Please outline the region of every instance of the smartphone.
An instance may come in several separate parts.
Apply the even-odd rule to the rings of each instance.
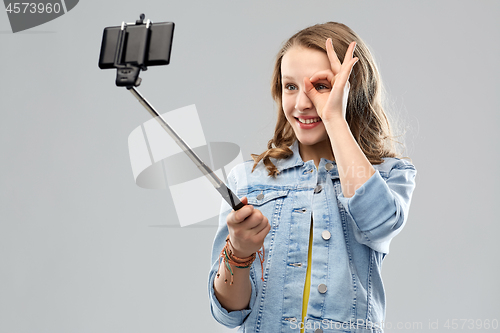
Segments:
[[[144,63],[147,67],[151,66],[168,65],[170,61],[174,28],[175,24],[172,22],[151,23],[148,39],[145,46],[146,48]],[[141,59],[142,55],[138,52],[144,42],[143,38],[144,34],[145,24],[127,25],[126,30],[126,36],[124,42],[122,56],[118,63],[125,64],[131,64],[142,63]],[[115,27],[107,27],[104,29],[98,65],[100,69],[106,69],[115,68],[115,53],[117,50],[118,39],[121,28],[119,25]]]

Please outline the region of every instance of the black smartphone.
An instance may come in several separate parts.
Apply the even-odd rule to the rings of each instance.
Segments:
[[[132,64],[143,63],[147,66],[169,65],[173,38],[174,26],[173,22],[152,23],[144,48],[146,48],[145,59],[141,59],[142,55],[138,52],[144,44],[144,31],[146,24],[132,25],[127,25],[122,54],[121,59],[118,59],[120,64]],[[105,69],[115,68],[115,54],[117,50],[117,45],[119,41],[120,26],[108,27],[104,28],[99,60],[99,69]]]

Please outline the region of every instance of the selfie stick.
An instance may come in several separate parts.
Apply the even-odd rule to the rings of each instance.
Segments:
[[[148,37],[149,37],[152,21],[148,20],[146,24],[139,47],[139,59],[135,64],[124,63],[120,63],[124,46],[124,42],[127,24],[123,21],[119,34],[116,48],[114,65],[117,69],[116,86],[125,86],[144,107],[158,122],[195,164],[198,168],[230,205],[234,210],[238,210],[244,206],[237,196],[229,189],[199,157],[193,150],[174,130],[158,112],[154,108],[139,92],[135,87],[139,86],[142,80],[138,77],[141,69],[147,70],[145,63]],[[143,25],[144,14],[141,14],[140,20],[136,21],[135,25]]]
[[[238,210],[244,206],[244,205],[238,198],[213,172],[199,157],[179,135],[174,130],[154,108],[139,92],[134,86],[129,86],[128,89],[159,123],[178,145],[188,156],[195,164],[202,173],[203,173],[222,196],[231,206],[234,210]]]

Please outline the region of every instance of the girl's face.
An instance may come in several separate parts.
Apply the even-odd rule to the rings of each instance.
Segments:
[[[298,46],[294,46],[287,51],[283,57],[281,62],[282,84],[282,104],[285,115],[292,127],[298,140],[302,145],[309,146],[313,146],[319,143],[324,144],[328,137],[325,127],[318,115],[314,105],[304,92],[304,77],[309,78],[318,72],[331,69],[330,63],[326,53],[314,49]],[[327,80],[315,82],[314,85],[319,92],[329,93],[331,89],[330,84]]]

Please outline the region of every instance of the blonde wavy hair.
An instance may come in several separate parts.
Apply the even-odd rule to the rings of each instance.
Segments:
[[[326,38],[332,38],[333,45],[338,58],[342,61],[349,45],[353,40],[358,44],[353,56],[359,58],[351,73],[349,81],[351,86],[350,88],[346,113],[346,120],[355,139],[369,161],[373,164],[381,164],[383,161],[382,157],[400,157],[394,145],[396,141],[388,118],[382,106],[383,90],[382,82],[374,59],[365,43],[357,34],[344,24],[333,22],[329,22],[309,27],[298,32],[286,41],[277,55],[272,77],[271,92],[278,108],[278,115],[274,136],[268,143],[266,151],[259,155],[251,154],[254,161],[252,172],[258,164],[262,160],[268,171],[269,176],[275,177],[279,171],[269,158],[284,159],[289,157],[293,154],[290,147],[296,139],[295,133],[285,116],[282,104],[282,81],[281,64],[284,54],[293,47],[300,46],[326,52]]]

